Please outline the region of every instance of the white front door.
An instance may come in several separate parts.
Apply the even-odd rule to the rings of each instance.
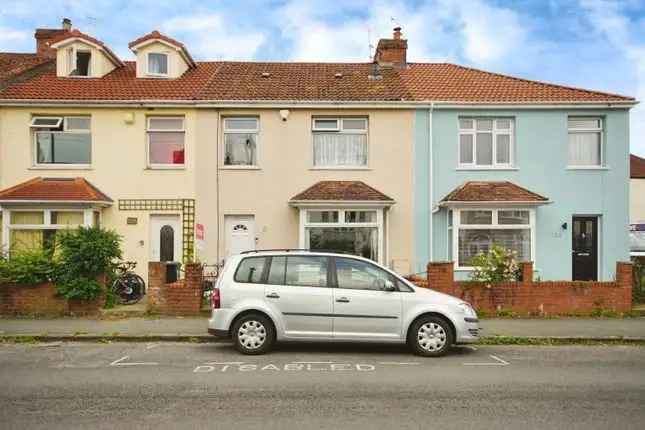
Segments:
[[[226,230],[225,252],[226,258],[232,255],[238,254],[242,252],[256,249],[255,234],[255,223],[253,215],[225,215],[225,232]]]
[[[151,231],[151,261],[182,261],[182,235],[180,217],[179,215],[151,215],[150,221]]]

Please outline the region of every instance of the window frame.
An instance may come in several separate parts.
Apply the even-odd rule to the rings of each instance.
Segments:
[[[92,129],[92,115],[65,115],[57,116],[33,115],[28,127],[32,130],[32,166],[41,169],[86,169],[92,167],[93,152]],[[88,134],[90,138],[89,148],[90,158],[88,163],[40,163],[38,160],[38,134]],[[88,130],[78,129],[67,130],[68,118],[78,118],[89,119],[90,125]],[[55,119],[56,118],[60,120],[57,126],[41,126],[33,124],[37,118]],[[49,130],[52,129],[62,128],[62,130]]]
[[[65,75],[70,78],[92,78],[93,64],[94,53],[92,47],[85,47],[79,48],[75,46],[72,46],[66,49],[66,58],[65,63],[66,71]],[[81,75],[73,74],[78,68],[78,52],[83,52],[88,53],[90,57],[88,63],[88,71],[87,75]],[[71,52],[71,58],[69,57]]]
[[[574,170],[586,170],[601,169],[605,168],[605,135],[605,118],[601,116],[596,116],[568,115],[567,118],[567,169]],[[593,165],[581,165],[571,164],[571,160],[569,158],[569,135],[577,133],[598,133],[599,137],[599,156],[600,154],[599,164]],[[596,120],[600,123],[598,128],[571,128],[568,121],[573,120]]]
[[[170,58],[169,53],[165,52],[158,52],[148,52],[146,55],[146,76],[161,78],[165,78],[170,76]],[[166,73],[155,73],[150,71],[150,56],[151,54],[164,56],[166,59]]]
[[[530,254],[529,258],[535,265],[536,261],[536,208],[517,206],[477,206],[475,207],[457,207],[451,208],[453,213],[452,218],[452,226],[448,226],[449,238],[452,244],[452,254],[448,257],[455,263],[455,270],[464,271],[471,271],[476,268],[472,266],[462,266],[459,260],[459,234],[460,230],[513,230],[528,229],[530,240]],[[461,224],[461,212],[465,211],[492,211],[492,220],[491,224]],[[528,224],[499,224],[499,218],[498,213],[501,211],[529,211],[529,220]]]
[[[146,135],[146,164],[148,169],[163,170],[181,170],[186,168],[186,158],[187,153],[186,148],[186,120],[185,116],[179,115],[146,115],[146,127],[145,131]],[[151,163],[150,158],[150,133],[183,133],[184,162],[180,164],[166,163]],[[182,122],[182,129],[151,129],[150,126],[151,119],[158,119],[156,118],[165,119],[180,119]]]
[[[507,116],[459,116],[457,119],[458,130],[457,137],[457,169],[472,170],[502,170],[515,169],[515,117]],[[491,131],[479,131],[481,132],[492,134],[492,164],[488,165],[483,165],[477,164],[477,120],[490,120],[494,123]],[[509,135],[509,159],[508,163],[497,163],[497,140],[500,135]],[[468,135],[472,136],[472,163],[462,163],[461,158],[461,135]],[[501,129],[497,128],[497,120],[508,120],[510,124],[509,129]],[[469,120],[473,121],[473,127],[470,129],[461,129],[461,120]]]
[[[226,116],[221,118],[221,127],[222,131],[221,136],[221,154],[220,169],[241,170],[260,170],[260,162],[261,146],[260,141],[261,125],[260,116],[256,115],[250,115],[248,116]],[[255,134],[255,138],[256,152],[255,156],[256,160],[255,164],[241,165],[230,164],[225,164],[226,150],[226,134]],[[256,129],[227,129],[227,120],[248,120],[253,118],[256,122]]]
[[[311,170],[370,170],[370,125],[369,116],[311,116]],[[315,134],[325,134],[323,133],[341,134],[365,135],[366,144],[366,161],[364,165],[317,165],[315,159]],[[362,120],[365,124],[365,130],[344,129],[344,120]],[[333,129],[319,128],[316,127],[316,120],[337,120],[337,127]]]

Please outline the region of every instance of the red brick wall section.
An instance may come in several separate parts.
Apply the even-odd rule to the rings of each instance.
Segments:
[[[166,264],[158,262],[150,262],[148,271],[149,275],[148,284],[148,310],[153,313],[176,315],[195,315],[200,314],[202,298],[202,281],[203,273],[201,264],[187,264],[185,267],[185,274],[184,279],[168,284],[165,283],[166,271]]]
[[[599,311],[627,312],[631,310],[632,302],[632,263],[622,262],[616,263],[616,282],[588,282],[554,281],[539,282],[533,280],[533,263],[522,263],[523,280],[519,282],[507,282],[490,285],[469,281],[455,281],[452,262],[438,262],[428,264],[428,282],[416,282],[418,286],[430,288],[462,299],[469,302],[478,310],[490,315],[502,311],[512,312],[521,315],[538,315],[589,314]]]

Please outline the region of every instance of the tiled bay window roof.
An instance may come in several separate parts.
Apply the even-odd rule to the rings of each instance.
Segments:
[[[361,181],[320,181],[292,198],[291,202],[306,201],[371,201],[394,202],[391,198]]]
[[[56,77],[55,70],[45,70],[39,75],[12,85],[0,92],[0,100],[48,100],[111,101],[239,101],[312,102],[359,102],[436,101],[462,103],[606,103],[634,102],[634,98],[600,92],[573,88],[506,76],[446,63],[423,64],[410,62],[405,69],[381,67],[375,80],[373,63],[309,63],[287,62],[200,62],[177,79],[136,78],[135,62],[128,62],[101,78],[80,79]]]
[[[0,191],[0,203],[5,202],[16,202],[20,201],[29,202],[41,201],[72,202],[103,203],[111,203],[113,200],[102,192],[88,181],[83,178],[78,177],[74,178],[48,178],[36,177],[30,180]]]
[[[549,202],[547,198],[508,181],[468,181],[455,189],[447,195],[441,200],[441,204],[458,203],[506,202],[543,203]]]
[[[632,154],[630,154],[630,178],[635,179],[645,179],[645,159]]]

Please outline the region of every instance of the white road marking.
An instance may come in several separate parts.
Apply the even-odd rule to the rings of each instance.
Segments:
[[[464,346],[467,348],[473,350],[471,351],[475,351],[479,350],[477,348],[473,346],[467,345],[468,346]]]
[[[468,366],[505,366],[510,365],[510,363],[494,355],[489,355],[489,357],[496,361],[495,362],[475,363],[463,363],[463,365]]]
[[[157,343],[148,343],[146,347],[146,350],[149,350],[159,346],[161,345]]]
[[[378,362],[378,364],[385,365],[418,365],[422,363],[417,362]]]
[[[244,364],[244,362],[207,362],[203,364],[210,365],[237,365]]]
[[[111,363],[110,362],[110,366],[128,366],[149,365],[159,365],[159,363],[155,362],[132,362],[124,363],[123,361],[128,359],[130,357],[128,356],[124,356],[119,359],[116,360]]]
[[[298,364],[331,364],[335,362],[331,361],[294,361],[291,363]]]

